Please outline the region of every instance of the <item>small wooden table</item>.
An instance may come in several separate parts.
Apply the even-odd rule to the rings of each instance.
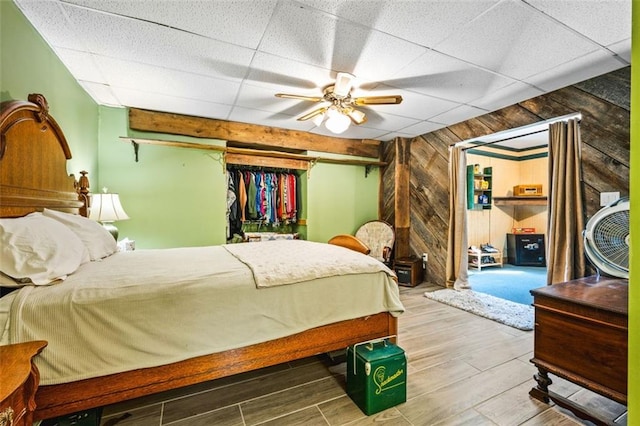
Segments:
[[[494,266],[498,266],[503,267],[503,261],[502,252],[500,251],[489,253],[491,252],[480,252],[468,251],[469,259],[468,267],[475,267],[479,272],[484,267]],[[490,258],[493,257],[493,262],[486,263],[482,263],[483,258]]]
[[[0,381],[0,426],[31,426],[33,422],[33,413],[35,409],[35,394],[38,387],[39,377],[38,370],[32,362],[32,358],[39,353],[48,343],[44,341],[33,341],[31,342],[0,346],[0,370],[2,374]]]
[[[547,373],[554,374],[622,404],[627,405],[627,381],[628,279],[587,277],[533,290],[535,312],[534,355],[531,361],[539,370],[534,377],[539,384],[529,392],[532,397],[547,403],[551,400],[583,419],[593,421],[597,424],[614,424],[608,420],[600,418],[589,410],[549,390],[552,382]]]

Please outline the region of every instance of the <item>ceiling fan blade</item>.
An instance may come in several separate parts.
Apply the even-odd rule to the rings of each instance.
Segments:
[[[326,107],[322,107],[317,109],[316,109],[302,116],[297,119],[299,121],[303,121],[311,119],[318,115],[323,114],[329,109]]]
[[[367,118],[365,114],[361,111],[352,108],[348,108],[344,110],[344,111],[349,118],[351,119],[354,124],[359,125],[364,124],[367,120]]]
[[[278,93],[274,96],[281,98],[294,99],[298,100],[302,100],[314,102],[319,102],[325,99],[323,97],[319,97],[307,96],[291,94]]]
[[[403,101],[402,96],[398,95],[389,95],[385,96],[376,96],[362,97],[354,98],[351,102],[355,105],[374,105],[395,104],[399,104]]]
[[[350,93],[355,77],[351,74],[342,72],[338,72],[336,78],[334,86],[333,92],[336,96],[341,97],[346,97]]]

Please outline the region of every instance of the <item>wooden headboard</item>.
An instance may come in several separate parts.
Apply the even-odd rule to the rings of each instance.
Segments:
[[[73,175],[67,173],[66,164],[71,155],[65,136],[53,117],[49,115],[48,104],[44,96],[39,94],[30,94],[27,101],[9,101],[1,103],[0,122],[0,217],[17,217],[46,208],[87,216],[88,196],[88,179],[85,172],[78,183]]]

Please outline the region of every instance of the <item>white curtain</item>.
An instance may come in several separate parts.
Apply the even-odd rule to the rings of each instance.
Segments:
[[[471,288],[468,279],[468,236],[466,202],[466,155],[461,147],[451,147],[449,155],[449,180],[450,184],[449,199],[449,221],[448,244],[446,267],[447,287],[458,289]]]

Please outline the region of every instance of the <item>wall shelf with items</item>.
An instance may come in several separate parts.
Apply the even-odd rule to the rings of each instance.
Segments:
[[[481,169],[479,165],[467,165],[467,208],[471,210],[478,210],[491,209],[492,205],[492,190],[493,186],[492,181],[492,167],[486,167]]]

